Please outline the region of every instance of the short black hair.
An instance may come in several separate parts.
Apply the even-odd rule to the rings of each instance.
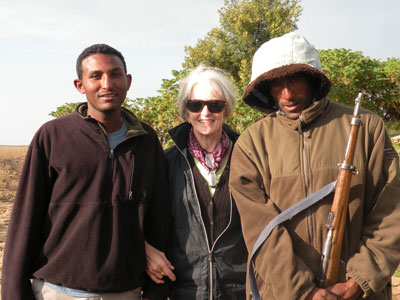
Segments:
[[[124,68],[125,74],[127,74],[127,69],[125,60],[123,56],[119,51],[108,45],[104,44],[95,44],[91,46],[90,46],[83,50],[83,51],[79,56],[76,63],[76,68],[77,74],[79,79],[82,79],[82,61],[86,58],[92,55],[99,54],[114,55],[120,58],[123,64]]]

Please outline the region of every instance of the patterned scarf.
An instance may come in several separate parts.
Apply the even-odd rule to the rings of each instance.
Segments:
[[[223,130],[220,142],[214,150],[213,152],[209,153],[204,149],[200,145],[194,133],[193,129],[192,127],[189,134],[188,147],[189,151],[194,157],[198,159],[201,164],[209,171],[216,172],[220,168],[222,160],[229,149],[230,143],[228,136]]]

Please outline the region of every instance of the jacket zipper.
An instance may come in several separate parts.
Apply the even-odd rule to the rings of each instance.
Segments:
[[[209,274],[209,300],[213,300],[213,283],[212,279],[213,275],[212,266],[213,266],[212,261],[212,249],[210,249],[209,244],[208,238],[205,227],[204,222],[202,218],[197,192],[195,187],[194,178],[193,172],[191,168],[188,160],[186,156],[180,148],[176,146],[176,147],[185,159],[190,171],[190,177],[192,188],[194,192],[197,204],[197,206],[203,230],[204,237],[205,239],[208,252]]]
[[[199,201],[198,198],[197,193],[194,182],[194,178],[193,173],[190,167],[190,165],[185,154],[177,147],[177,148],[182,155],[185,159],[187,164],[189,167],[191,175],[191,181],[192,187],[195,193],[196,199],[197,204],[203,229],[203,233],[204,233],[208,251],[209,275],[209,299],[212,300],[213,298],[213,268],[212,257],[215,245],[220,238],[228,229],[231,224],[232,220],[233,211],[233,207],[232,203],[233,201],[231,193],[229,191],[230,199],[230,218],[228,223],[226,227],[225,228],[215,240],[211,247],[211,250],[209,247],[209,243],[203,219],[202,219]]]
[[[232,197],[231,192],[229,192],[230,198],[230,219],[226,227],[221,233],[215,240],[212,246],[210,254],[212,255],[215,246],[217,242],[220,238],[228,229],[231,224],[232,220],[233,208],[232,201],[233,201]],[[212,293],[213,291],[212,286],[213,288],[212,267],[212,257],[209,257],[210,263],[210,298],[208,299],[212,300],[213,295]]]
[[[134,157],[132,152],[131,158],[132,156],[131,164],[131,168],[129,185],[128,200],[132,200],[133,198],[133,188],[132,183],[133,185],[134,165]],[[110,171],[111,178],[111,182],[110,184],[112,185],[113,172],[114,168],[114,159],[115,157],[114,153],[114,149],[110,149],[109,155],[108,156],[111,160],[111,173]],[[101,124],[101,123],[97,122],[98,125],[103,132],[104,139],[107,146],[108,149],[110,147],[109,146],[107,138],[107,133],[105,129]],[[128,136],[119,144],[115,147],[117,147],[128,139],[145,134],[146,133],[137,133]],[[110,190],[110,187],[108,187],[108,190]]]
[[[109,146],[107,138],[107,133],[105,129],[100,122],[96,121],[98,126],[102,130],[104,139],[106,145],[109,150],[108,157],[111,160],[109,174],[107,174],[109,177],[109,181],[107,184],[107,195],[110,194],[108,198],[111,199],[112,188],[112,184],[114,165],[114,157],[115,159],[114,151],[113,149],[109,149]]]
[[[305,190],[306,196],[308,196],[309,184],[308,165],[308,161],[306,153],[307,143],[307,141],[304,133],[302,129],[303,120],[301,114],[299,117],[299,133],[302,139],[303,148],[302,152],[303,160],[303,164],[304,174],[303,174],[305,186],[306,192]]]
[[[232,200],[233,201],[232,197],[231,192],[229,192],[230,198],[230,218],[228,223],[226,227],[215,240],[212,246],[211,251],[213,251],[215,245],[219,239],[227,230],[231,224],[232,220],[233,210]]]
[[[131,170],[130,175],[129,188],[128,199],[130,202],[133,198],[133,181],[134,171],[135,161],[133,153],[131,155]]]
[[[307,155],[307,150],[308,146],[307,142],[307,138],[304,133],[302,129],[302,124],[304,124],[301,114],[299,117],[299,132],[302,138],[303,148],[303,163],[304,175],[303,173],[304,179],[306,196],[308,196],[309,192],[309,181],[310,183],[309,174],[309,169]],[[313,215],[312,208],[308,208],[307,211],[307,225],[310,238],[310,243],[315,249],[314,244],[312,222],[312,217]]]
[[[112,183],[113,177],[115,156],[114,155],[114,151],[115,150],[111,149],[110,150],[108,157],[110,160],[110,161],[109,180],[107,189],[108,191],[109,197],[110,195],[109,199],[112,199],[111,195],[112,193]],[[111,201],[112,203],[112,200]]]

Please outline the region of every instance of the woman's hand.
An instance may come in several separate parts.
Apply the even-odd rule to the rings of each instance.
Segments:
[[[164,283],[163,277],[166,276],[171,280],[175,282],[176,278],[173,272],[174,268],[163,252],[155,248],[145,241],[145,247],[147,263],[146,264],[146,272],[151,279],[156,283],[160,284]]]

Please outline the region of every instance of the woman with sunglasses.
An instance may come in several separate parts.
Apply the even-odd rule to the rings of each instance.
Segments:
[[[186,122],[168,131],[175,145],[165,151],[168,164],[170,193],[172,204],[172,212],[174,221],[171,242],[170,263],[161,252],[147,244],[146,248],[147,262],[147,274],[157,283],[164,282],[163,277],[167,276],[174,281],[171,285],[171,299],[176,300],[194,299],[198,300],[229,299],[245,299],[245,286],[247,251],[243,240],[238,212],[228,187],[229,167],[232,148],[239,135],[224,123],[232,111],[236,100],[234,87],[221,71],[200,65],[179,83],[180,89],[177,99],[181,117]]]

